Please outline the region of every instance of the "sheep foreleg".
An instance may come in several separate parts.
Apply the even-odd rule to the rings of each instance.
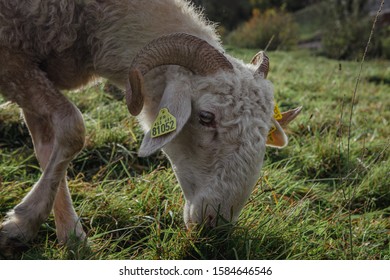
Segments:
[[[19,105],[23,111],[32,136],[37,156],[44,171],[41,177],[24,199],[12,210],[8,214],[4,221],[0,226],[0,254],[7,256],[11,255],[15,248],[24,245],[32,239],[38,231],[41,225],[47,218],[55,204],[56,222],[59,228],[59,239],[64,242],[71,230],[82,237],[85,237],[72,206],[65,179],[67,167],[69,163],[83,147],[85,130],[83,119],[81,114],[76,107],[59,92],[53,86],[44,73],[37,68],[34,64],[26,60],[22,55],[8,56],[4,53],[4,63],[0,72],[0,91],[8,98]]]

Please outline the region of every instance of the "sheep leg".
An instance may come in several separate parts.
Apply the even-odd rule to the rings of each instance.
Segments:
[[[61,245],[62,244],[67,244],[71,236],[73,236],[80,240],[85,240],[86,236],[85,232],[84,232],[79,218],[72,205],[72,201],[66,179],[63,179],[59,187],[58,192],[55,199],[54,206],[54,213],[56,228],[57,237]]]
[[[11,53],[4,52],[4,63],[0,72],[0,90],[6,97],[15,102],[23,109],[24,113],[43,124],[42,132],[49,132],[48,136],[43,136],[36,150],[41,150],[42,158],[50,155],[42,175],[38,181],[24,199],[11,211],[7,215],[4,221],[0,226],[0,252],[4,255],[12,255],[12,251],[17,247],[23,246],[35,236],[41,224],[46,220],[50,213],[57,195],[60,184],[64,180],[69,162],[73,159],[82,148],[84,143],[85,128],[82,116],[78,109],[59,92],[53,86],[44,73],[37,68],[29,61],[22,56],[6,55]],[[61,198],[62,190],[58,199],[60,205]]]
[[[54,214],[56,226],[57,238],[61,244],[66,244],[71,234],[82,240],[85,239],[85,234],[83,230],[79,219],[73,207],[71,198],[67,183],[66,175],[61,182],[54,202]],[[33,140],[35,152],[42,169],[45,170],[53,150],[54,138],[53,132],[50,126],[45,125],[45,123],[38,119],[32,114],[24,113],[24,117]]]

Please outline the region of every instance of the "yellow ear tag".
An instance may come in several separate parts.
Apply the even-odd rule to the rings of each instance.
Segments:
[[[270,144],[274,143],[273,133],[276,131],[276,127],[274,126],[273,125],[269,131],[267,139],[267,143]]]
[[[281,120],[283,116],[282,115],[276,102],[275,101],[274,112],[274,116],[273,116],[275,120]],[[274,143],[273,133],[276,131],[276,127],[273,125],[270,129],[268,134],[267,143],[271,143],[270,144]]]
[[[162,108],[159,113],[155,121],[153,122],[151,130],[151,136],[152,138],[156,138],[162,136],[171,132],[175,131],[177,127],[176,122],[176,118],[171,114],[169,112],[167,108]]]
[[[274,112],[274,116],[275,120],[278,120],[282,119],[283,116],[282,115],[277,104],[278,103],[275,103]]]

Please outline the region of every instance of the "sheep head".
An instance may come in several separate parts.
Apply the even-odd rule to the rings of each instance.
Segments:
[[[287,143],[287,138],[282,128],[298,115],[300,108],[282,114],[282,118],[279,122],[274,119],[274,105],[272,84],[266,79],[269,67],[268,57],[262,52],[255,56],[251,64],[247,65],[232,57],[223,54],[203,40],[187,34],[177,33],[159,38],[142,49],[135,59],[130,71],[126,100],[130,114],[137,115],[142,109],[145,95],[144,76],[153,68],[163,65],[178,65],[183,67],[171,67],[172,71],[166,70],[166,86],[158,107],[154,123],[148,125],[149,129],[146,133],[139,152],[139,156],[147,156],[162,148],[170,160],[185,197],[184,219],[188,227],[197,224],[205,223],[212,226],[221,221],[235,221],[243,207],[259,177],[267,142],[273,147],[284,147]],[[272,141],[268,140],[271,127],[274,131]]]

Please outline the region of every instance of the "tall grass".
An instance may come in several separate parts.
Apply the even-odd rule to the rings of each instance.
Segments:
[[[361,79],[363,68],[364,63],[372,40],[375,28],[379,15],[384,4],[384,0],[382,0],[378,11],[374,20],[366,46],[361,60],[359,71],[356,81],[355,87],[353,92],[351,106],[350,105],[349,124],[347,146],[347,164],[348,168],[346,173],[349,174],[351,170],[349,169],[350,165],[350,155],[351,135],[352,121],[354,113],[355,103],[357,99],[357,94]],[[350,230],[350,258],[354,260],[354,255],[353,238],[352,221],[351,204],[353,197],[355,194],[356,189],[354,189],[352,194],[349,192],[348,199],[349,220]],[[347,197],[344,192],[344,197],[347,198]]]

